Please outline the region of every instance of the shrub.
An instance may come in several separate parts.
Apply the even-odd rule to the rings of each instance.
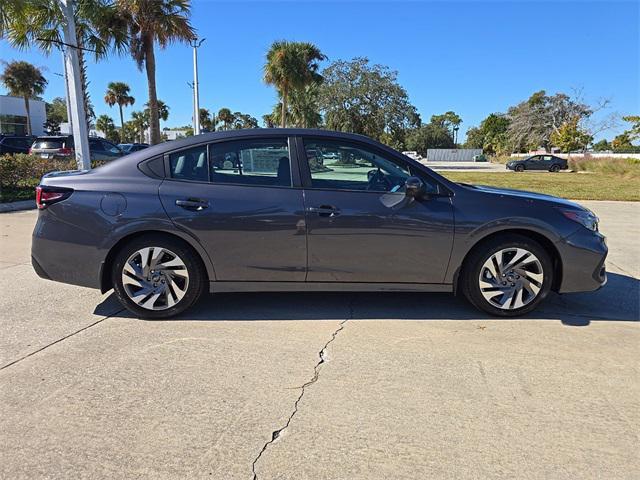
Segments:
[[[17,154],[13,155],[6,155],[0,156],[0,201],[10,201],[16,198],[23,198],[24,195],[16,193],[35,188],[43,175],[52,171],[65,170],[72,170],[77,168],[74,160],[54,160],[44,159],[38,156],[23,154]]]
[[[569,166],[573,171],[577,171],[605,173],[615,174],[629,178],[640,178],[640,159],[628,158],[621,158],[603,157],[599,158],[577,157],[570,159]]]

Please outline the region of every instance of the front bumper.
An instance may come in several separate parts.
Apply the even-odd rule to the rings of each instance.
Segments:
[[[605,262],[608,251],[605,237],[597,232],[593,232],[581,227],[575,232],[556,244],[562,260],[562,280],[558,289],[558,293],[567,293],[597,290],[606,284],[607,278]]]

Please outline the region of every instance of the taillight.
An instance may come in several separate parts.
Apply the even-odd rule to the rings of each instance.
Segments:
[[[72,154],[72,150],[69,148],[63,147],[58,150],[59,152],[59,154],[66,155],[70,155]]]
[[[36,202],[38,209],[43,209],[50,205],[61,201],[71,196],[73,189],[59,187],[37,186],[36,189]]]
[[[32,148],[29,148],[28,150],[28,154],[31,155],[32,153]]]

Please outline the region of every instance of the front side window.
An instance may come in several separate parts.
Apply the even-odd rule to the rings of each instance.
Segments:
[[[291,187],[290,157],[287,139],[253,140],[241,140],[210,144],[210,163],[211,183],[222,183],[261,186],[272,186]]]
[[[304,144],[311,175],[311,188],[366,191],[387,192],[393,192],[404,191],[405,182],[411,174],[406,166],[384,157],[374,151],[358,145],[331,140],[305,140]]]
[[[208,181],[207,149],[207,145],[203,145],[170,154],[169,158],[170,172],[171,177],[176,179],[185,180],[200,181],[204,182]]]

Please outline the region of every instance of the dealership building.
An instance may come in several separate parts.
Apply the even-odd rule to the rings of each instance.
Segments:
[[[27,118],[25,104],[23,98],[4,95],[0,95],[0,134],[9,135],[26,135],[27,129]],[[44,135],[44,125],[46,121],[46,115],[45,102],[38,100],[29,100],[30,113],[31,117],[31,127],[33,135]]]

